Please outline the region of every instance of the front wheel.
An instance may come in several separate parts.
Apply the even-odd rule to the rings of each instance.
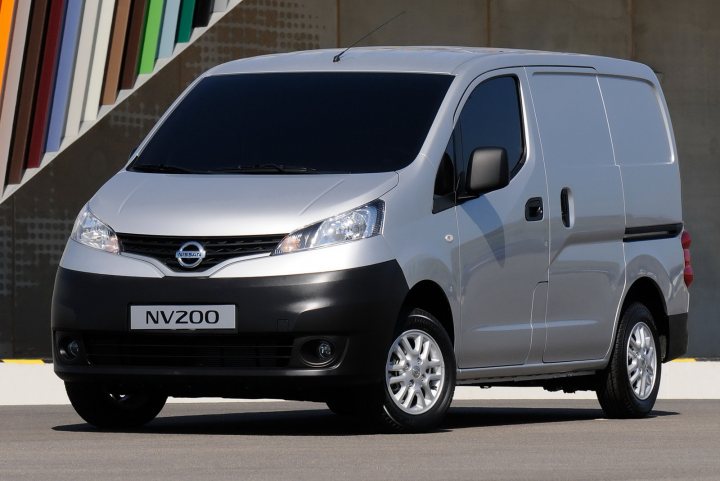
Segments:
[[[657,332],[652,314],[646,306],[640,303],[632,303],[623,313],[609,364],[605,371],[601,374],[597,390],[597,396],[607,418],[638,418],[646,416],[652,409],[657,398],[661,377],[661,359],[657,348],[659,344]]]
[[[67,393],[72,405],[76,411],[86,422],[102,429],[120,429],[140,427],[154,419],[164,406],[168,396],[153,393],[135,392],[122,393],[110,391],[98,385],[92,384],[66,382],[65,385]]]
[[[456,366],[452,343],[444,328],[432,314],[420,309],[414,309],[399,323],[394,340],[389,347],[387,357],[381,417],[384,422],[394,430],[411,431],[426,431],[437,427],[441,422],[452,401],[456,378]]]

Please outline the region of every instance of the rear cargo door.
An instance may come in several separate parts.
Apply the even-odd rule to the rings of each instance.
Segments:
[[[611,343],[616,313],[625,282],[624,258],[622,241],[625,227],[625,211],[620,171],[614,160],[612,143],[597,77],[592,69],[553,68],[528,68],[534,105],[548,178],[548,204],[546,210],[550,224],[549,290],[546,323],[546,341],[543,362],[555,362],[598,359],[603,358]]]

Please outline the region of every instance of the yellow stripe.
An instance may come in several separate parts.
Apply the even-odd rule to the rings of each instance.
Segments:
[[[14,364],[35,365],[40,364],[44,364],[44,361],[40,359],[3,359],[2,361],[3,363]]]
[[[696,362],[696,359],[692,358],[679,358],[672,361],[673,362],[681,362],[685,363],[692,362]]]

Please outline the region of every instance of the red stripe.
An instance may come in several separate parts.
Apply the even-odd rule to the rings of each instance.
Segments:
[[[34,168],[39,167],[45,148],[50,111],[55,81],[59,51],[66,4],[65,0],[51,1],[51,6],[48,24],[46,32],[42,60],[42,68],[35,105],[30,146],[27,161],[27,168]]]

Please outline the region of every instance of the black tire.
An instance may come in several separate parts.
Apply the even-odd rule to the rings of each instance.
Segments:
[[[399,408],[391,397],[390,388],[383,382],[379,414],[380,421],[387,429],[397,432],[424,432],[432,430],[438,427],[442,421],[453,399],[456,379],[456,365],[453,346],[448,334],[437,319],[430,313],[420,309],[413,309],[408,315],[399,321],[392,344],[388,348],[390,350],[399,336],[408,331],[420,331],[430,336],[436,343],[442,355],[444,364],[442,385],[437,394],[436,400],[430,409],[420,414],[410,414]]]
[[[658,334],[652,314],[646,306],[638,302],[629,305],[622,314],[610,361],[606,369],[600,374],[596,391],[597,397],[607,418],[643,418],[652,410],[656,400],[661,380],[662,362],[660,355]],[[649,327],[655,347],[656,368],[653,389],[645,399],[640,399],[633,389],[628,371],[627,348],[630,337],[634,327],[642,322]]]
[[[153,393],[131,392],[124,394],[111,392],[98,385],[82,383],[73,383],[65,382],[66,391],[73,407],[80,417],[90,424],[102,429],[118,429],[137,428],[153,420],[163,408],[167,399],[165,395]]]

